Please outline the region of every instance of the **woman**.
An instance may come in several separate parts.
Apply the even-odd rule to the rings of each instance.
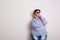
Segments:
[[[40,15],[41,11],[42,10],[36,9],[35,9],[33,14],[32,25],[32,33],[31,34],[32,40],[47,40],[47,32],[45,26],[47,24],[47,20],[46,22],[45,18]]]

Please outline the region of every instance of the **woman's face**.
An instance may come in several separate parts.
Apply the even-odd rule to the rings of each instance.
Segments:
[[[40,17],[40,11],[36,11],[35,14],[37,17]]]

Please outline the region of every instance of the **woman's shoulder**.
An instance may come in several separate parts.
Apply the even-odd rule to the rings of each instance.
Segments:
[[[32,18],[32,20],[35,20],[35,18]]]
[[[32,21],[35,21],[37,19],[33,18],[32,17]]]

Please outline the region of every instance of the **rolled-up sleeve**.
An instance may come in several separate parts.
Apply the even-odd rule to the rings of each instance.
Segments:
[[[46,25],[48,23],[46,19],[47,18],[42,17],[41,19],[42,19],[44,25]]]

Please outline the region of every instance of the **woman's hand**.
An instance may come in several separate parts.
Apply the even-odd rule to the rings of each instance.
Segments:
[[[43,17],[41,16],[40,14],[39,18]]]

